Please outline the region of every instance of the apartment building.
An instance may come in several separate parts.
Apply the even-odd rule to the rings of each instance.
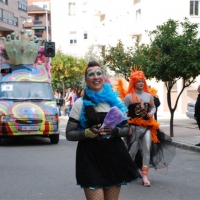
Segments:
[[[24,23],[24,28],[27,32],[31,32],[33,34],[31,35],[36,35],[38,38],[43,39],[48,41],[51,40],[51,18],[50,5],[50,1],[44,1],[28,0],[28,6],[27,10],[28,14],[28,17]]]
[[[136,40],[138,40],[142,43],[149,43],[149,38],[146,30],[151,31],[155,29],[157,25],[161,25],[169,19],[173,19],[181,21],[186,17],[192,22],[200,23],[200,0],[190,1],[192,0],[128,0],[124,1],[118,0],[66,0],[61,2],[56,0],[51,0],[52,30],[52,39],[56,44],[56,48],[61,50],[66,53],[83,56],[90,46],[93,45],[99,50],[103,47],[116,44],[120,39],[127,46],[133,46]],[[196,89],[199,82],[200,84],[200,79],[198,76],[197,82],[183,92],[179,101],[177,112],[181,113],[185,113],[187,103],[196,100],[197,93]],[[158,112],[168,111],[167,99],[166,96],[167,92],[164,83],[152,80],[147,83],[157,89],[161,102]],[[173,89],[172,94],[172,103],[174,103],[177,96],[181,89],[182,81],[180,80]]]
[[[23,23],[25,19],[27,19],[28,16],[27,11],[27,0],[14,1],[12,0],[0,0],[0,36],[4,37],[9,34],[13,32],[17,32],[23,29]],[[1,45],[1,40],[0,43]]]
[[[51,0],[52,28],[52,40],[56,42],[56,47],[64,52],[83,56],[90,46],[95,46],[97,50],[108,44],[112,45],[115,44],[118,39],[121,39],[129,43],[131,42],[130,27],[125,25],[130,23],[131,15],[131,9],[132,1],[128,0],[124,1],[118,0],[78,0],[80,1],[72,0],[66,0],[61,3],[55,0]]]

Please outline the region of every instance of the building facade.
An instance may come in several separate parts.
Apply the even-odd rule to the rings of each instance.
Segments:
[[[17,32],[16,33],[23,29],[23,23],[27,18],[28,17],[27,10],[27,1],[25,0],[16,1],[10,0],[0,0],[0,36],[4,37],[9,34],[13,32]],[[1,43],[3,41],[0,41],[0,45]]]
[[[120,40],[127,46],[133,46],[138,39],[142,43],[149,43],[149,39],[147,31],[155,30],[157,25],[161,25],[169,19],[183,21],[186,16],[191,22],[199,23],[200,19],[200,0],[193,1],[189,0],[128,0],[124,1],[118,0],[66,0],[61,2],[56,0],[51,0],[52,30],[52,39],[56,44],[56,48],[65,53],[81,56],[84,56],[90,47],[93,46],[99,51],[106,46],[113,46]],[[197,81],[188,88],[185,89],[180,98],[176,112],[185,113],[187,108],[187,103],[196,100],[197,94],[196,88],[200,81],[199,77],[197,77]],[[161,102],[158,112],[168,112],[167,97],[167,92],[164,83],[153,80],[147,82],[148,84],[157,89]],[[181,90],[182,80],[180,80],[174,87],[172,91],[172,107],[175,103],[176,98]]]
[[[24,28],[27,32],[31,32],[33,34],[31,35],[35,35],[40,39],[47,40],[47,41],[51,40],[51,20],[50,1],[48,0],[41,1],[33,0],[28,0],[28,8],[27,13],[28,11],[28,17],[26,20],[24,24]]]

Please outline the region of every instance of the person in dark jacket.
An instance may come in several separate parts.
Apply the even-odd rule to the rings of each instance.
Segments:
[[[161,104],[159,98],[157,94],[157,90],[154,88],[150,86],[149,87],[150,92],[153,97],[154,101],[154,103],[156,110],[154,114],[154,118],[157,122],[157,112],[158,108],[160,105]]]
[[[199,129],[200,129],[200,84],[197,89],[198,93],[198,95],[195,105],[195,112],[194,116],[195,116]],[[200,143],[199,143],[194,146],[200,146]]]
[[[154,102],[156,109],[155,113],[154,114],[154,119],[157,120],[157,110],[160,105],[160,101],[158,96],[156,95],[152,98],[154,98]]]

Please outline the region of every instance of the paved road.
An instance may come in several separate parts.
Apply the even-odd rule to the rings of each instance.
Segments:
[[[58,145],[52,145],[48,139],[38,137],[34,138],[28,138],[7,140],[3,140],[0,149],[0,175],[1,179],[0,184],[0,200],[85,200],[83,190],[76,185],[75,172],[75,159],[77,142],[71,142],[66,140],[64,136],[65,131],[66,121],[62,121],[60,140]],[[152,184],[150,188],[143,187],[140,181],[123,186],[121,192],[119,200],[145,199],[148,200],[199,200],[199,191],[200,179],[199,166],[200,154],[197,152],[185,150],[177,148],[177,153],[175,158],[170,165],[168,169],[165,169],[156,171],[151,168],[149,175]],[[167,123],[162,125],[167,127]]]

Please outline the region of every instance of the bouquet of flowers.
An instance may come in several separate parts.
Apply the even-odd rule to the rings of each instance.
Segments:
[[[113,128],[115,128],[117,124],[118,124],[123,121],[124,117],[124,113],[117,107],[115,106],[113,107],[112,107],[106,115],[106,116],[102,125],[102,127],[109,126]]]

